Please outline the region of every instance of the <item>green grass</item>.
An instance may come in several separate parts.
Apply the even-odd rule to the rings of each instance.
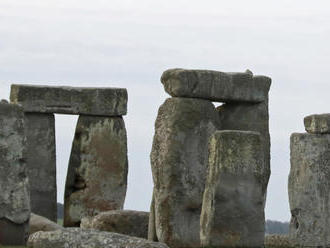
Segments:
[[[62,227],[63,225],[63,219],[57,219],[57,224],[61,225]]]

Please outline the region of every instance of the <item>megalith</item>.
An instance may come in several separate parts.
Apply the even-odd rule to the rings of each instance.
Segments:
[[[171,247],[200,247],[200,217],[208,163],[208,140],[215,131],[220,130],[254,131],[260,133],[261,154],[263,169],[263,179],[260,189],[262,196],[258,226],[250,232],[263,229],[258,229],[264,218],[263,211],[265,204],[266,190],[270,173],[270,142],[268,116],[268,94],[272,80],[264,76],[254,76],[252,72],[248,71],[240,73],[230,73],[208,70],[171,69],[164,72],[161,78],[165,91],[172,96],[160,107],[155,126],[155,133],[151,156],[151,162],[154,184],[153,198],[150,209],[148,240],[165,242]],[[220,102],[225,103],[216,109],[212,102]],[[245,241],[252,243],[251,239]]]
[[[263,186],[264,190],[264,205],[266,200],[266,191],[270,174],[270,145],[271,145],[269,129],[269,111],[268,94],[270,87],[271,83],[271,79],[265,76],[253,76],[253,80],[259,87],[264,93],[264,97],[263,101],[259,102],[247,102],[243,101],[239,102],[227,102],[216,108],[219,114],[220,122],[220,130],[230,130],[253,131],[261,133],[260,139],[261,137],[262,149],[264,154],[265,164],[265,171],[264,169],[265,178],[269,178],[263,182],[266,184]]]
[[[100,210],[120,209],[125,198],[126,188],[127,163],[126,132],[123,120],[121,116],[127,114],[127,90],[120,88],[101,88],[23,85],[13,84],[11,88],[11,102],[22,105],[25,113],[27,142],[27,169],[31,187],[31,201],[32,211],[55,222],[57,213],[56,184],[56,167],[55,128],[54,113],[67,114],[76,114],[80,115],[71,156],[67,180],[66,200],[70,199],[70,203],[65,204],[75,220],[70,219],[71,215],[67,216],[65,223],[70,223],[76,225],[76,216],[87,212],[91,214]],[[113,176],[102,175],[100,168],[108,168],[106,172]],[[77,191],[86,193],[84,197],[77,193],[70,198],[71,193]],[[90,207],[79,206],[78,202],[82,203],[87,201]],[[88,189],[83,189],[84,184],[88,185]],[[98,179],[104,179],[104,181],[97,182]],[[82,139],[78,138],[82,132]],[[122,142],[116,146],[115,142]],[[98,208],[95,204],[101,204]],[[100,201],[103,196],[104,202]],[[108,142],[108,138],[113,139]],[[95,165],[95,170],[91,169]],[[110,179],[115,181],[107,181]]]
[[[266,166],[265,165],[261,136],[259,133],[250,131],[233,131],[218,131],[213,134],[209,143],[209,156],[208,169],[202,208],[200,223],[200,235],[202,247],[263,247],[264,241],[265,222],[264,211],[264,186],[268,179],[265,175]]]
[[[127,184],[128,163],[127,156],[127,136],[124,121],[122,117],[113,117],[91,116],[81,115],[78,120],[70,158],[65,188],[64,211],[64,226],[79,226],[82,218],[88,216],[92,216],[105,211],[122,209],[125,199]]]
[[[291,167],[288,184],[289,200],[291,213],[290,232],[290,237],[293,241],[295,245],[302,247],[330,247],[330,188],[330,129],[323,123],[330,123],[329,114],[327,115],[310,116],[305,118],[305,127],[308,133],[293,133],[291,136],[291,142],[290,146],[291,152]]]
[[[30,182],[31,211],[38,215],[43,216],[52,221],[57,222],[57,197],[56,174],[56,154],[55,131],[55,123],[54,114],[36,113],[25,113],[25,132],[27,140],[27,165],[28,169],[27,171]]]
[[[167,244],[171,247],[200,247],[199,230],[199,226],[202,203],[202,197],[204,190],[206,172],[207,160],[208,139],[216,129],[218,125],[218,117],[214,106],[211,101],[199,99],[174,97],[166,100],[159,110],[155,126],[155,133],[151,155],[151,161],[154,184],[154,214],[155,223],[157,239]]]
[[[17,105],[10,104],[2,100],[0,103],[0,192],[0,245],[25,245],[28,235],[28,225],[30,213],[29,185],[26,173],[26,157],[25,144],[26,140],[24,132],[24,116],[22,108]]]

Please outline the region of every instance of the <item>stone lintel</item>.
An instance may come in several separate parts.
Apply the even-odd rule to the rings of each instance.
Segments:
[[[22,105],[25,112],[53,113],[68,114],[97,115],[95,116],[119,116],[126,115],[127,111],[127,90],[123,88],[92,88],[82,87],[52,86],[31,85],[13,84],[11,87],[11,93],[10,98],[11,102]]]
[[[175,69],[169,69],[164,72],[161,78],[161,80],[167,93],[174,97],[182,97],[199,98],[217,102],[261,102],[267,99],[271,83],[271,78],[264,76],[255,76],[249,71],[242,73],[230,73],[208,70],[197,70]]]

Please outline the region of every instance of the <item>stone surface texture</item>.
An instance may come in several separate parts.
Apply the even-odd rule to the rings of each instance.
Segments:
[[[311,115],[304,118],[304,121],[305,129],[308,133],[321,134],[330,134],[330,114],[321,114],[319,115]]]
[[[16,105],[9,104],[2,100],[0,103],[0,193],[0,244],[5,245],[20,245],[25,244],[27,233],[27,225],[30,215],[30,208],[29,187],[28,178],[26,172],[26,138],[24,132],[24,116],[22,108]]]
[[[276,248],[274,247],[282,248],[286,248],[295,247],[290,238],[288,235],[277,235],[273,234],[271,235],[265,235],[265,248]]]
[[[143,238],[147,239],[148,233],[149,212],[138,211],[128,210],[111,210],[113,211],[108,211],[100,213],[94,217],[92,219],[86,226],[90,228],[102,231],[114,232],[131,236]]]
[[[42,216],[41,216],[31,213],[29,224],[29,231],[30,235],[39,231],[53,231],[63,229],[63,227],[52,221]]]
[[[210,138],[209,149],[209,157],[208,172],[203,200],[203,204],[200,222],[201,224],[201,245],[204,247],[263,247],[264,241],[265,220],[263,198],[264,200],[264,183],[269,180],[265,176],[265,168],[260,134],[256,132],[244,131],[218,131]]]
[[[79,226],[82,218],[86,216],[93,216],[101,212],[112,210],[118,210],[123,208],[126,193],[127,183],[128,164],[127,155],[127,139],[124,121],[121,117],[108,117],[80,116],[77,125],[71,153],[65,189],[64,212],[64,226]]]
[[[55,123],[54,114],[25,113],[25,131],[27,139],[27,170],[30,183],[31,212],[43,216],[55,222],[57,221],[57,197],[56,174],[56,155],[55,132]]]
[[[259,75],[255,81],[251,72],[239,73],[227,73],[218,71],[204,70],[169,69],[164,72],[161,78],[161,80],[167,93],[174,97],[182,97],[199,98],[219,102],[261,102],[267,99],[269,89],[271,82],[270,78]]]
[[[15,84],[11,86],[11,92],[10,99],[12,103],[21,104],[24,108],[25,112],[51,113],[74,114],[80,114],[102,116],[119,116],[126,115],[127,111],[127,90],[120,88],[91,88],[69,87],[64,86],[60,87],[48,86],[26,85],[19,85]]]
[[[48,247],[57,248],[125,248],[168,248],[165,244],[161,243],[152,242],[145,239],[137,238],[115,233],[105,232],[90,229],[70,228],[66,228],[66,229],[49,232],[38,232],[30,236],[28,243],[28,247],[33,248],[50,248]]]
[[[168,98],[160,108],[158,114],[155,126],[155,133],[151,155],[151,161],[154,185],[154,216],[157,239],[173,248],[178,247],[200,247],[199,230],[199,226],[208,157],[208,142],[209,138],[214,132],[219,124],[218,117],[212,102],[206,100],[187,98]]]
[[[291,167],[288,186],[291,215],[290,232],[290,236],[297,246],[302,247],[330,247],[330,156],[330,134],[323,134],[295,133],[291,135]]]
[[[270,170],[270,150],[271,142],[270,140],[269,125],[268,100],[260,103],[227,103],[222,105],[217,108],[219,114],[220,124],[219,130],[230,130],[253,131],[261,133],[261,139],[265,162],[266,169],[265,172],[265,178],[269,179],[271,171]],[[265,198],[264,203],[266,200],[266,191],[268,183],[266,179],[264,187],[264,193]]]

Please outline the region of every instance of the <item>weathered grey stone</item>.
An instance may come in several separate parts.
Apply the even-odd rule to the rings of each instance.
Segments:
[[[72,148],[65,188],[64,213],[64,226],[79,226],[82,218],[86,216],[92,216],[105,211],[122,209],[126,195],[128,167],[127,154],[127,139],[124,121],[121,117],[108,117],[80,116],[77,124],[75,136]]]
[[[2,247],[2,245],[17,246],[25,245],[28,238],[29,232],[29,226],[28,221],[18,224],[11,221],[6,218],[0,218],[0,247]]]
[[[289,236],[287,235],[278,235],[272,234],[274,235],[265,235],[265,248],[274,248],[276,247],[281,248],[285,248],[294,247],[294,245],[291,240]]]
[[[310,133],[319,134],[329,134],[330,132],[330,114],[322,114],[318,115],[311,115],[304,118],[304,120],[305,130]]]
[[[263,186],[264,198],[264,204],[266,200],[266,194],[268,182],[270,175],[270,146],[271,146],[269,130],[269,122],[268,103],[268,99],[263,102],[259,103],[227,103],[217,108],[219,115],[220,123],[219,130],[232,130],[251,131],[255,131],[261,133],[261,139],[264,155],[266,169],[265,172],[265,178],[269,178],[263,182],[266,184]]]
[[[168,248],[165,244],[161,243],[152,242],[144,239],[133,237],[115,233],[105,232],[89,229],[71,228],[67,228],[63,230],[59,230],[51,232],[38,232],[30,236],[28,243],[28,247],[33,248],[64,248],[68,247],[73,248],[139,248]]]
[[[24,132],[24,115],[21,107],[3,102],[0,103],[0,193],[0,244],[5,245],[20,245],[25,244],[27,233],[28,222],[30,214],[30,204],[28,179],[26,173],[26,166],[25,162],[26,158],[25,149],[25,144],[26,140]]]
[[[167,244],[171,247],[200,247],[199,230],[200,215],[202,204],[202,198],[204,190],[206,171],[208,156],[208,139],[215,130],[218,125],[218,117],[212,102],[206,100],[187,98],[171,98],[166,100],[159,110],[155,126],[155,133],[151,155],[151,161],[154,184],[154,197],[155,227],[158,240]]]
[[[270,88],[271,80],[266,77],[262,77],[268,80],[254,80],[252,73],[248,72],[242,73],[229,73],[207,70],[195,70],[175,69],[171,69],[164,72],[161,78],[161,80],[167,93],[174,97],[186,97],[199,98],[219,102],[261,102],[267,99],[269,88]]]
[[[209,145],[209,157],[208,172],[203,200],[203,204],[200,223],[201,223],[201,229],[200,233],[201,243],[203,247],[263,247],[265,224],[263,198],[264,200],[263,185],[269,179],[265,177],[265,168],[261,141],[259,133],[246,131],[229,131],[218,131],[211,137]]]
[[[85,216],[87,217],[83,217],[81,220],[80,224],[80,228],[87,229],[92,229],[92,225],[93,217],[91,216]]]
[[[152,196],[152,201],[150,207],[149,221],[148,228],[148,240],[158,242],[157,234],[156,231],[155,214],[155,205],[154,192]]]
[[[321,135],[317,134],[303,134],[295,133],[291,135],[291,167],[288,186],[290,208],[291,210],[290,236],[298,247],[330,247],[330,181],[330,134]]]
[[[27,139],[27,169],[30,185],[31,211],[38,215],[43,216],[55,222],[57,221],[57,197],[56,174],[56,155],[55,132],[55,123],[54,114],[25,113],[25,131]]]
[[[29,230],[30,235],[36,232],[41,231],[53,231],[63,229],[63,227],[52,221],[44,217],[31,213],[30,219],[29,223],[30,231]]]
[[[127,90],[120,88],[93,88],[71,87],[38,86],[36,85],[11,85],[11,94],[10,98],[11,102],[21,104],[24,108],[25,112],[55,113],[70,114],[78,114],[108,116],[119,116],[126,115],[127,111]]]
[[[84,221],[85,227],[103,231],[114,232],[131,236],[143,238],[147,239],[148,232],[149,212],[138,211],[126,210],[113,210],[111,211],[101,212],[89,221]],[[84,229],[84,224],[80,226]]]

